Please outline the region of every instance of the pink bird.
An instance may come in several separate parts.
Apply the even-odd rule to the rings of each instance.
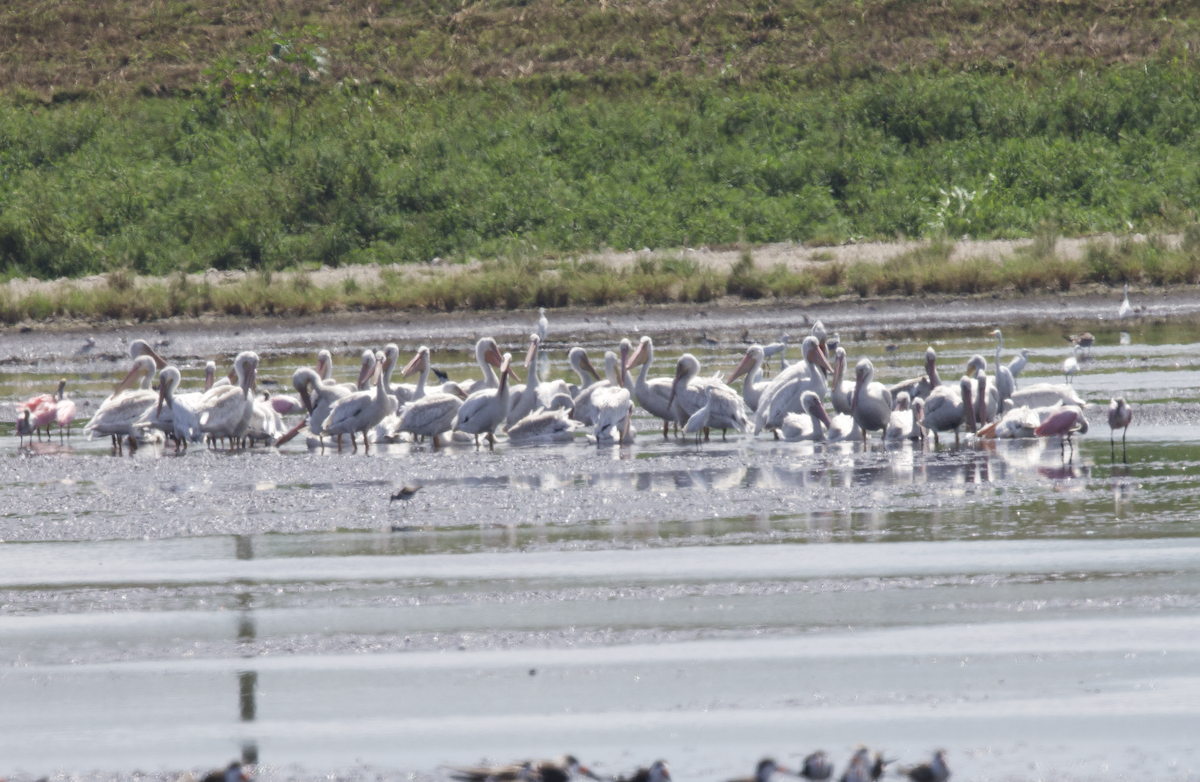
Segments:
[[[62,431],[64,427],[67,429],[67,436],[70,437],[70,425],[76,414],[76,405],[74,401],[64,397],[64,391],[67,380],[64,378],[60,380],[57,396],[57,401],[55,415],[56,421],[60,431],[60,442],[62,438]]]
[[[1039,437],[1046,436],[1065,435],[1069,438],[1074,432],[1086,433],[1088,428],[1086,419],[1079,408],[1072,406],[1065,406],[1048,416],[1042,424],[1035,429],[1035,435]]]
[[[1111,400],[1108,410],[1108,420],[1110,427],[1110,444],[1112,459],[1115,463],[1115,448],[1114,437],[1116,428],[1123,428],[1123,461],[1127,461],[1125,441],[1128,427],[1131,422],[1133,413],[1131,407],[1122,396]]]
[[[49,440],[49,425],[55,421],[57,401],[52,395],[44,394],[36,398],[37,405],[27,405],[25,409],[29,411],[28,424],[34,432],[45,427],[47,438]]]

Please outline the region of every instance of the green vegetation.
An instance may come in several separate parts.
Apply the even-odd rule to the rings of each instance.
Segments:
[[[180,282],[139,289],[138,303],[120,304],[121,286],[32,303],[4,298],[4,320],[45,312],[154,317],[185,312],[300,312],[342,307],[467,307],[586,302],[785,296],[1068,288],[1075,282],[1137,276],[1165,284],[1192,279],[1193,253],[1140,246],[1113,252],[1098,249],[1082,263],[1061,262],[1043,247],[998,264],[947,261],[944,240],[1067,233],[1183,230],[1200,210],[1200,81],[1192,53],[1200,40],[1200,7],[1156,0],[1131,6],[956,0],[935,4],[858,0],[791,0],[562,3],[555,0],[482,0],[474,4],[360,0],[247,4],[238,0],[16,1],[0,11],[0,276],[52,278],[107,272],[165,276],[214,268],[258,270],[262,280],[208,290]],[[943,243],[877,267],[830,267],[819,275],[756,267],[748,254],[727,278],[662,260],[619,275],[562,260],[598,248],[656,248],[792,241],[820,244],[897,237],[942,237]],[[291,291],[270,281],[274,271],[329,265],[428,261],[502,258],[452,280]]]

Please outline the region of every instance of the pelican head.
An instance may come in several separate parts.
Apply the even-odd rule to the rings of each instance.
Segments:
[[[332,368],[332,355],[330,351],[325,348],[318,352],[317,366],[316,370],[319,377],[324,380],[331,378]]]
[[[829,364],[820,342],[816,336],[809,336],[804,338],[801,347],[801,352],[805,360],[822,371],[827,374],[832,374],[833,370]]]
[[[761,366],[764,360],[764,354],[762,346],[757,344],[751,346],[742,360],[725,382],[730,384],[745,373],[748,377],[751,370]]]
[[[529,368],[536,358],[540,343],[540,337],[535,333],[530,335],[530,343],[524,363],[525,368]]]
[[[910,397],[907,391],[901,391],[896,396],[893,409],[897,411],[907,411],[910,407]]]
[[[979,377],[980,373],[986,373],[987,361],[982,355],[976,354],[970,358],[966,367],[966,373],[975,377]]]
[[[422,345],[418,349],[417,353],[403,369],[402,374],[405,378],[416,372],[421,371],[428,371],[430,367],[430,349],[426,346]]]
[[[668,408],[672,404],[677,392],[679,386],[682,381],[685,385],[700,372],[700,364],[698,360],[695,356],[689,353],[683,353],[677,361],[676,369],[676,373],[672,383],[671,393],[668,402]]]
[[[568,354],[569,363],[576,373],[582,377],[585,370],[597,381],[600,379],[599,374],[591,363],[584,349],[580,346],[576,346],[571,348]]]
[[[963,415],[967,422],[972,433],[977,432],[977,427],[973,402],[972,379],[964,375],[960,380],[960,391],[963,404]]]
[[[378,358],[373,350],[368,348],[363,351],[361,357],[361,362],[360,373],[356,381],[357,387],[361,389],[369,382],[373,379],[375,368],[378,362]]]
[[[855,372],[856,380],[853,398],[851,404],[851,414],[853,414],[857,408],[862,388],[869,385],[872,381],[873,377],[873,365],[869,358],[863,358],[857,363]]]
[[[162,407],[165,401],[169,408],[173,409],[173,399],[174,393],[181,380],[181,374],[179,369],[173,366],[167,366],[160,371],[159,376],[159,389],[158,400],[156,410],[156,416],[160,415]]]
[[[133,362],[134,366],[116,388],[113,395],[115,395],[137,384],[140,377],[140,385],[144,388],[149,388],[157,370],[157,366],[153,358],[148,355],[139,355]]]
[[[638,347],[631,357],[626,369],[631,369],[636,366],[641,365],[653,360],[653,346],[651,337],[644,335],[640,338]]]
[[[618,377],[619,384],[623,389],[625,386],[624,377],[628,371],[629,358],[632,351],[632,344],[628,338],[623,338],[619,344],[620,358]]]
[[[160,370],[168,364],[150,345],[146,340],[138,339],[130,343],[130,358],[135,360],[141,356],[149,356],[153,361],[157,370]]]
[[[811,415],[816,417],[827,429],[832,427],[832,423],[827,413],[819,396],[814,391],[804,391],[801,395],[800,401],[803,409]]]
[[[233,363],[234,369],[237,376],[238,384],[244,389],[248,390],[255,388],[256,372],[259,361],[259,356],[255,353],[251,351],[245,351],[238,354]]]

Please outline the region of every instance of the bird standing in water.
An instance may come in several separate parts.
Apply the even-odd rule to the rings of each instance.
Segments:
[[[407,506],[408,501],[423,487],[419,486],[412,487],[406,486],[390,496],[389,504],[398,500],[400,500],[405,503],[405,509]]]
[[[1123,446],[1123,461],[1127,463],[1126,446],[1126,433],[1132,419],[1132,408],[1123,397],[1118,397],[1111,400],[1108,410],[1108,422],[1110,426],[1110,446],[1112,459],[1115,463],[1115,444],[1114,437],[1116,428],[1123,428],[1122,442]]]

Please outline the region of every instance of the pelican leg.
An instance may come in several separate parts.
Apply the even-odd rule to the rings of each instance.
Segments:
[[[488,442],[490,448],[494,448],[495,440],[494,436],[492,432],[488,432],[485,437]]]
[[[663,434],[664,439],[668,438],[668,431],[670,423],[668,420],[664,419]]]
[[[707,442],[709,439],[709,427],[705,426],[703,429],[704,440]]]
[[[363,432],[364,450],[364,454],[369,454],[369,443],[366,431]]]

